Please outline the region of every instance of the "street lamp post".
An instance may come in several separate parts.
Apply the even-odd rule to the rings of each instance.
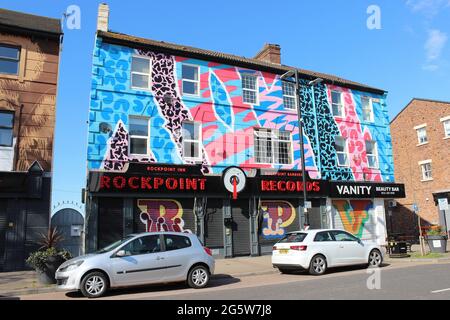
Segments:
[[[308,227],[309,225],[308,209],[306,208],[307,196],[306,178],[305,161],[304,145],[303,126],[303,120],[301,106],[300,93],[301,95],[300,89],[299,74],[298,69],[294,69],[296,70],[291,70],[282,75],[280,78],[282,81],[291,82],[288,78],[295,76],[295,88],[296,98],[297,114],[299,126],[299,134],[301,157],[302,176],[303,188],[303,204],[305,220],[305,223]],[[311,81],[307,85],[311,87],[323,81],[320,77],[316,79]]]

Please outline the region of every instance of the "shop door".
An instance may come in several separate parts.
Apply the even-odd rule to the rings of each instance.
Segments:
[[[5,256],[5,245],[6,241],[5,240],[7,225],[7,214],[6,210],[7,208],[7,204],[6,200],[0,200],[0,272],[4,270]]]
[[[233,256],[245,256],[250,255],[250,227],[249,200],[237,200],[231,201],[232,215],[233,222],[232,227],[233,251]]]
[[[214,249],[223,248],[224,237],[223,232],[224,221],[223,218],[223,199],[212,199],[208,198],[205,219],[205,243],[208,248]]]

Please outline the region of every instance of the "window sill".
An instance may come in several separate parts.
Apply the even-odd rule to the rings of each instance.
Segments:
[[[429,182],[435,180],[432,178],[428,179],[422,179],[421,182]]]
[[[415,146],[421,146],[429,144],[429,142],[423,142],[425,143],[420,143]]]
[[[19,80],[19,75],[12,75],[0,73],[0,79],[4,78],[5,79],[15,80]]]
[[[446,136],[448,137],[444,137],[443,140],[445,140],[450,139],[450,136]]]

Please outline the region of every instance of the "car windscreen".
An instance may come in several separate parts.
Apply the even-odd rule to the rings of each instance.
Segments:
[[[117,248],[132,238],[134,237],[132,236],[128,236],[121,240],[115,242],[103,248],[96,252],[97,253],[104,253],[113,250]]]
[[[290,243],[299,242],[303,242],[307,235],[307,233],[292,233],[288,234],[277,243]]]

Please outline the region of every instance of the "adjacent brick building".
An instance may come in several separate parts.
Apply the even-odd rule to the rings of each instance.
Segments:
[[[417,204],[423,226],[434,225],[449,226],[449,212],[444,213],[438,209],[437,198],[449,198],[450,190],[450,102],[446,102],[415,98],[391,121],[391,129],[395,170],[395,180],[405,184],[407,198],[398,200],[397,205],[393,210],[388,222],[391,233],[401,233],[412,235],[418,235],[418,217],[413,211],[413,204]]]
[[[26,268],[25,260],[31,250],[36,249],[36,241],[40,232],[46,232],[49,224],[50,208],[50,198],[54,130],[55,124],[55,112],[61,33],[60,20],[0,9],[0,271],[20,270]]]

